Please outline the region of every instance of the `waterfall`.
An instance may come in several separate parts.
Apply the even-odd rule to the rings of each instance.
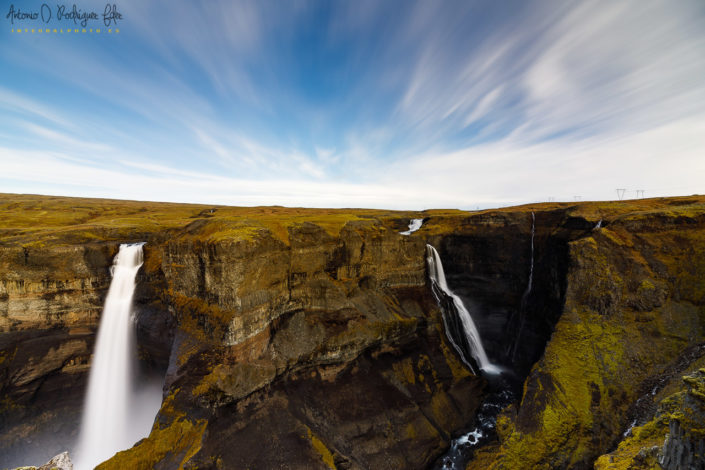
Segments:
[[[423,223],[423,219],[412,219],[408,226],[409,230],[406,231],[400,232],[400,234],[409,236],[411,233],[416,231],[420,229]]]
[[[471,355],[479,367],[483,372],[492,374],[499,373],[500,369],[489,361],[481,341],[480,335],[470,314],[459,297],[451,291],[447,284],[441,260],[437,252],[433,246],[427,244],[426,246],[429,275],[433,284],[449,298],[451,299],[461,323],[463,332]],[[447,337],[465,363],[472,369],[462,349],[454,339],[448,325],[451,320],[445,321]],[[441,298],[434,292],[439,303],[442,306]],[[449,317],[453,312],[448,312]]]
[[[529,295],[531,292],[533,285],[534,263],[534,255],[535,247],[534,249],[535,227],[535,214],[532,210],[531,214],[532,218],[531,234],[530,259],[529,276],[527,286],[522,296],[520,306],[519,314],[520,318],[518,332],[513,343],[510,343],[510,349],[512,361],[516,360],[517,346],[521,338],[525,324],[526,318],[525,310]]]
[[[122,244],[111,268],[112,278],[100,323],[91,367],[78,447],[76,454],[76,468],[81,470],[92,468],[101,462],[109,458],[118,451],[131,447],[142,435],[135,436],[135,426],[130,417],[130,412],[133,407],[136,354],[135,333],[132,318],[132,301],[135,288],[136,275],[143,262],[142,244]]]
[[[535,226],[535,213],[531,212],[532,217],[531,236],[531,247],[530,264],[529,277],[527,287],[522,297],[522,309],[524,306],[527,298],[531,291],[533,284],[534,262],[534,248]]]

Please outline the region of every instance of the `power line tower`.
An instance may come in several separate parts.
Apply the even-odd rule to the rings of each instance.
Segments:
[[[621,200],[622,200],[626,191],[626,188],[617,188],[616,191],[617,191],[618,199]]]
[[[644,198],[644,196],[645,190],[641,189],[642,190],[636,190],[637,199],[638,198]]]

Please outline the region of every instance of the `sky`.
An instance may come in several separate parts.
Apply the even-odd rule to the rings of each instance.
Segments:
[[[408,209],[445,208],[476,209],[534,202],[617,199],[617,187],[626,189],[625,198],[634,198],[641,189],[646,197],[705,193],[705,4],[702,0],[538,1],[233,1],[134,0],[111,3],[121,17],[104,26],[105,1],[75,0],[78,13],[98,13],[85,29],[57,13],[71,13],[73,3],[0,0],[0,192],[219,204]],[[45,12],[46,23],[18,14]]]

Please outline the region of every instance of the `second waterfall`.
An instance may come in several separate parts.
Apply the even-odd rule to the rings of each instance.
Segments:
[[[434,247],[426,244],[426,252],[429,275],[433,284],[435,296],[442,308],[444,303],[443,295],[451,302],[458,318],[451,318],[452,312],[447,312],[445,322],[448,338],[466,364],[472,369],[467,353],[471,356],[481,371],[488,374],[496,374],[501,372],[500,368],[490,362],[481,341],[479,332],[469,312],[460,297],[453,293],[448,286],[440,257]],[[450,325],[456,325],[461,328],[455,327]],[[462,347],[460,343],[464,343]]]

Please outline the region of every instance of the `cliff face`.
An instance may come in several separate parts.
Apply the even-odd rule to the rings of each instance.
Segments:
[[[194,207],[176,216],[153,216],[128,204],[105,202],[110,221],[100,220],[99,210],[89,204],[92,220],[33,234],[11,229],[3,244],[11,255],[1,276],[6,285],[19,278],[33,289],[7,290],[3,338],[8,341],[7,358],[1,365],[3,394],[25,401],[18,406],[8,401],[0,434],[7,439],[0,451],[6,461],[21,463],[21,453],[31,447],[30,440],[43,441],[36,433],[45,429],[64,437],[43,452],[50,454],[74,439],[96,322],[110,280],[109,267],[119,242],[145,241],[145,263],[137,279],[136,306],[140,351],[145,363],[166,367],[165,399],[150,438],[103,465],[136,468],[173,468],[182,465],[229,468],[274,466],[364,468],[382,466],[422,468],[448,446],[451,432],[471,420],[485,382],[466,371],[444,341],[439,312],[425,285],[424,242],[399,235],[396,226],[407,223],[404,215],[362,211],[351,213],[266,209],[242,216],[224,213],[231,209]],[[47,355],[28,346],[29,335],[52,353],[58,366],[48,369]],[[57,410],[53,391],[62,388],[73,400]],[[138,214],[138,226],[130,227],[112,219]],[[26,368],[41,361],[46,366],[20,382]],[[72,341],[80,333],[85,341],[79,349]],[[47,393],[43,395],[23,387],[26,383]],[[90,266],[84,261],[97,259],[97,252],[104,257]],[[106,231],[105,223],[118,226]]]
[[[106,247],[70,247],[46,248],[0,247],[0,395],[2,399],[0,414],[3,425],[0,434],[0,445],[7,460],[20,464],[25,453],[38,453],[46,459],[68,448],[76,437],[80,415],[80,411],[94,339],[94,333],[102,305],[102,297],[109,284],[110,250]]]
[[[534,366],[524,384],[521,402],[505,411],[498,424],[500,442],[495,448],[485,449],[473,468],[591,468],[597,456],[615,447],[630,424],[640,398],[660,391],[659,379],[675,370],[686,371],[705,351],[697,347],[705,338],[705,218],[702,203],[692,199],[691,204],[673,203],[672,207],[645,210],[605,217],[602,227],[569,243],[569,265],[566,282],[565,305],[540,361]]]
[[[472,215],[430,218],[425,229],[429,231],[428,241],[436,246],[443,260],[449,284],[455,293],[459,294],[470,311],[480,332],[490,359],[507,367],[523,378],[535,362],[539,359],[563,308],[568,260],[568,241],[588,234],[596,223],[595,214],[573,216],[566,208],[541,208],[537,210],[525,208],[489,212]]]
[[[198,468],[274,468],[285,464],[294,467],[391,468],[421,468],[431,461],[449,444],[450,432],[469,422],[478,403],[483,382],[466,371],[444,342],[439,312],[425,287],[424,244],[421,240],[402,237],[376,220],[347,222],[336,237],[311,222],[289,228],[287,244],[263,232],[250,240],[201,242],[201,230],[208,230],[208,224],[164,245],[157,253],[147,248],[147,276],[159,281],[161,300],[175,312],[177,328],[167,376],[168,393],[151,438],[102,465],[102,469],[139,465],[173,468],[187,461]]]
[[[109,267],[120,242],[147,241],[135,299],[140,353],[144,366],[165,373],[164,401],[149,437],[100,466],[108,468],[426,468],[446,449],[453,434],[471,422],[485,390],[485,381],[468,372],[446,340],[442,320],[427,281],[424,251],[427,241],[441,254],[450,287],[464,299],[479,327],[490,359],[513,371],[516,381],[524,381],[521,399],[500,415],[497,441],[477,451],[472,468],[587,468],[602,454],[613,451],[639,408],[636,404],[662,376],[674,380],[695,367],[704,338],[705,204],[702,198],[524,207],[470,214],[457,211],[430,211],[422,214],[369,211],[323,211],[275,208],[233,208],[78,200],[66,214],[65,200],[26,197],[34,212],[63,214],[44,229],[28,230],[7,210],[0,241],[0,386],[3,399],[0,454],[19,464],[16,453],[45,441],[41,433],[62,437],[47,447],[45,460],[70,446],[75,437],[95,329],[110,278]],[[410,217],[426,217],[422,229],[408,237],[400,235]],[[670,449],[687,448],[686,429],[671,440]],[[640,425],[655,415],[642,415]]]

